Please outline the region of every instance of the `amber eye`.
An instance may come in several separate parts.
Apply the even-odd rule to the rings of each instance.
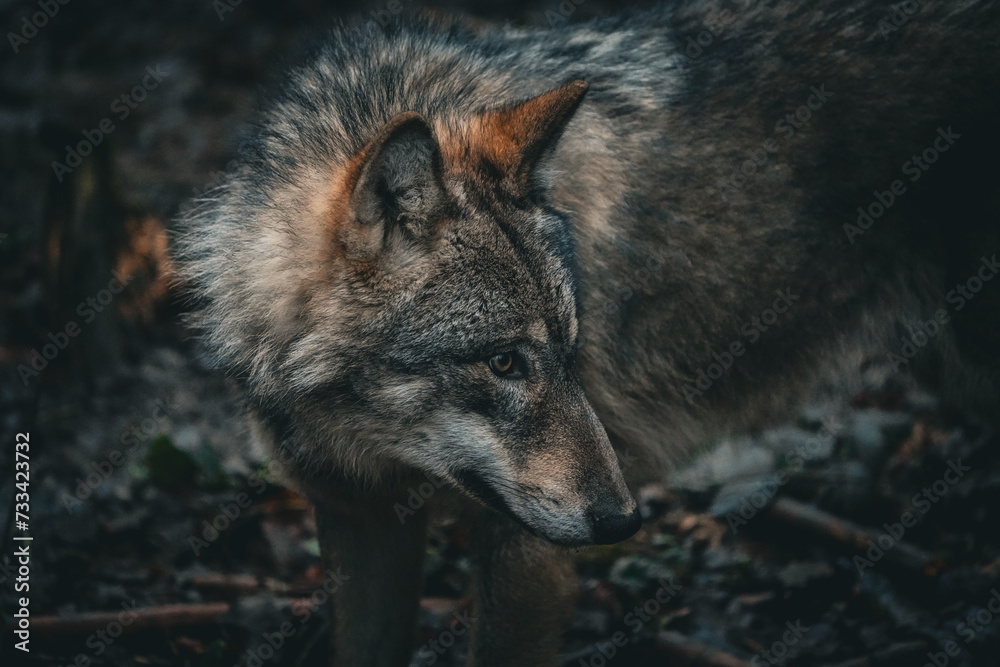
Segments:
[[[512,372],[515,367],[515,362],[513,354],[509,353],[500,353],[489,358],[488,363],[491,370],[498,376],[504,376]]]

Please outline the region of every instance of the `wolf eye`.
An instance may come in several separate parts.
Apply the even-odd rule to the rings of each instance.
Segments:
[[[500,377],[516,377],[520,375],[520,364],[515,353],[498,353],[489,358],[488,363],[489,367],[493,373]]]

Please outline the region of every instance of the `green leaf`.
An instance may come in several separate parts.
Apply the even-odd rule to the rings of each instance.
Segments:
[[[191,456],[175,447],[167,435],[162,434],[155,437],[150,443],[145,460],[149,471],[149,475],[154,484],[168,490],[177,491],[185,488],[189,488],[195,484],[198,471],[198,466]]]

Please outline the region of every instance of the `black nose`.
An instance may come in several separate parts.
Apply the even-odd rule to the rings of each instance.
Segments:
[[[590,512],[594,543],[599,544],[612,544],[620,542],[634,535],[643,523],[637,506],[631,513],[624,514],[617,511],[607,512]]]

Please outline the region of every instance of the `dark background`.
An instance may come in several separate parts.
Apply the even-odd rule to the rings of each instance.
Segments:
[[[324,664],[327,625],[311,508],[298,496],[280,485],[249,441],[233,386],[205,368],[180,318],[184,310],[167,256],[171,223],[185,202],[205,191],[236,155],[258,88],[334,19],[385,16],[392,3],[244,2],[52,2],[59,9],[34,32],[23,23],[42,10],[38,3],[0,2],[0,316],[0,605],[5,624],[16,610],[13,535],[31,534],[31,654],[15,651],[9,627],[1,639],[4,664],[151,665]],[[987,610],[968,644],[958,625],[987,604],[1000,576],[997,523],[1000,476],[995,433],[880,364],[885,354],[861,350],[843,365],[864,370],[861,388],[833,377],[780,427],[760,433],[731,435],[665,485],[639,490],[646,527],[626,544],[578,551],[581,597],[566,639],[566,665],[713,665],[772,664],[853,667],[926,664],[934,653],[939,665],[996,665],[1000,624]],[[467,607],[466,535],[455,525],[435,527],[428,553],[426,592],[415,649],[434,639],[443,644],[452,613]],[[495,21],[544,26],[622,9],[613,2],[435,3],[433,11],[466,16],[475,26]],[[19,531],[13,520],[15,434],[31,432],[29,529]],[[860,575],[856,558],[908,509],[922,519]],[[972,469],[921,513],[912,496],[934,485],[958,458]],[[462,665],[467,635],[446,650],[415,653],[415,664]],[[650,601],[666,576],[682,589],[636,626],[634,608]],[[149,67],[163,76],[125,116],[119,98],[143,82]],[[69,172],[52,166],[88,136],[98,145]],[[114,626],[123,604],[143,610],[143,621]],[[788,623],[809,629],[788,646],[780,645]],[[114,274],[128,279],[120,294],[108,290]],[[815,504],[823,513],[806,516],[796,501]],[[620,649],[607,642],[617,631],[630,641]],[[796,464],[795,450],[810,452],[804,465]],[[951,640],[959,655],[940,654]],[[772,484],[781,469],[791,481]]]

